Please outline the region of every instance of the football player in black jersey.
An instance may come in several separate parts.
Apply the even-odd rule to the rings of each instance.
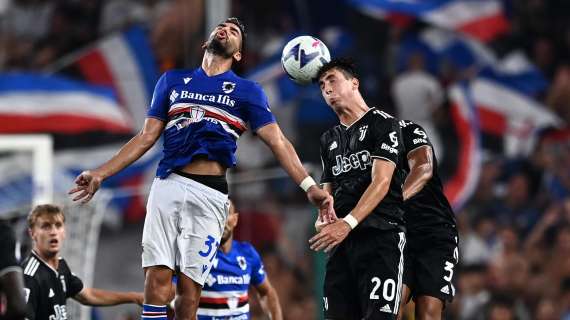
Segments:
[[[25,311],[24,293],[23,286],[22,270],[16,258],[16,239],[13,230],[7,222],[0,220],[0,319],[24,319]]]
[[[72,273],[65,260],[59,254],[65,235],[65,219],[64,214],[60,207],[54,205],[46,204],[37,206],[32,210],[28,217],[28,230],[33,242],[33,248],[31,254],[21,263],[24,270],[25,292],[25,299],[28,307],[27,319],[63,320],[67,319],[66,302],[67,298],[72,298],[85,305],[105,306],[129,303],[136,303],[142,306],[143,298],[142,292],[120,292],[110,291],[93,288],[85,288],[81,279]]]
[[[338,116],[340,123],[323,134],[321,138],[321,154],[323,165],[322,183],[324,188],[333,195],[336,214],[342,218],[326,225],[310,241],[312,249],[331,252],[327,263],[324,287],[324,311],[326,319],[395,319],[400,305],[405,239],[403,224],[403,202],[402,191],[405,175],[400,163],[400,156],[403,151],[401,130],[396,119],[381,110],[368,107],[359,90],[359,82],[352,64],[346,60],[333,60],[321,68],[318,75],[318,82],[325,100]]]
[[[455,266],[458,262],[458,235],[454,213],[448,201],[443,192],[443,187],[437,171],[437,160],[434,154],[433,147],[423,128],[412,121],[402,120],[399,123],[401,127],[405,150],[402,156],[407,174],[403,189],[407,244],[405,251],[405,266],[403,295],[399,319],[402,318],[404,305],[413,297],[415,304],[415,319],[441,319],[445,302],[453,299],[455,291],[452,281]]]

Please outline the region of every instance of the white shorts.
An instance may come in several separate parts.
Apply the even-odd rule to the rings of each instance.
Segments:
[[[147,210],[142,239],[142,267],[164,265],[174,270],[177,265],[180,271],[202,286],[210,271],[224,228],[229,209],[228,195],[190,179],[173,173],[164,179],[155,179],[151,187],[147,205]]]

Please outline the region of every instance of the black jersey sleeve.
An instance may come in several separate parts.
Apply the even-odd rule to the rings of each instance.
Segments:
[[[73,297],[79,293],[83,289],[84,285],[81,279],[74,274],[70,272],[69,276],[67,278],[67,286],[68,290],[67,290],[66,295],[69,299],[69,297]]]
[[[371,157],[382,159],[392,162],[397,166],[398,163],[403,142],[401,136],[401,131],[397,120],[383,113],[377,113],[373,123],[372,130],[374,142],[373,143],[373,149],[371,152]]]
[[[15,253],[16,241],[14,233],[11,227],[6,223],[0,222],[0,276],[8,272],[14,268],[19,268],[19,265],[16,259]]]
[[[326,132],[321,136],[320,143],[320,153],[322,165],[322,173],[320,182],[321,184],[333,182],[333,179],[331,167],[331,163],[328,157],[328,153],[329,143],[328,135]]]
[[[40,287],[37,281],[34,277],[28,275],[24,275],[24,294],[26,305],[26,319],[30,320],[34,320],[38,312],[39,304],[39,297],[41,296]]]
[[[401,128],[404,142],[405,150],[405,157],[410,152],[422,146],[428,146],[433,147],[424,129],[419,125],[411,121],[407,120],[400,120],[399,124]]]

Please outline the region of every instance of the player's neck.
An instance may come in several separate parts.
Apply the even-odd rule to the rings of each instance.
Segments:
[[[232,64],[233,60],[232,58],[228,59],[211,53],[207,50],[204,54],[201,67],[208,76],[213,76],[221,74],[231,69]]]
[[[226,254],[231,251],[233,240],[233,235],[232,235],[223,243],[222,244],[220,247],[223,253],[224,252]]]
[[[343,108],[339,108],[336,112],[338,116],[341,123],[346,126],[349,126],[359,119],[370,109],[363,99],[357,99],[357,100]]]
[[[54,270],[58,270],[59,262],[58,254],[48,254],[39,250],[36,248],[32,249],[36,255],[44,262],[54,269]]]

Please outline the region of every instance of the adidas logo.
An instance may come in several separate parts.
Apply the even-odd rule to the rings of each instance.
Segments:
[[[441,292],[445,294],[449,294],[450,293],[449,288],[449,287],[450,286],[446,285],[440,289]]]
[[[336,141],[333,141],[329,147],[329,151],[335,150],[334,149],[338,146]]]
[[[185,77],[187,78],[183,78],[184,84],[188,84],[189,82],[192,78],[190,77]]]
[[[48,295],[49,299],[50,298],[55,296],[54,292],[52,288],[51,287]]]
[[[392,311],[388,304],[384,305],[380,310],[381,312],[392,313]]]

